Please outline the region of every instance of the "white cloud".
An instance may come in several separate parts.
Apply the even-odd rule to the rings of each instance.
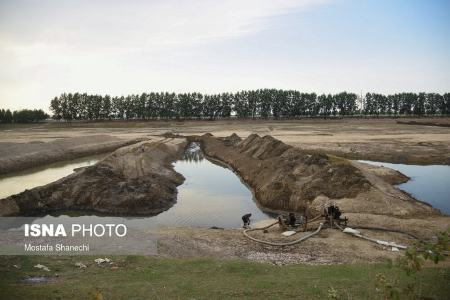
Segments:
[[[36,43],[64,45],[69,48],[89,49],[98,48],[134,48],[145,49],[151,47],[188,45],[217,39],[241,37],[264,29],[270,17],[295,11],[328,2],[324,0],[209,0],[168,0],[166,1],[27,1],[16,6],[11,5],[2,8],[0,33],[4,44],[11,46],[23,45],[27,46]]]
[[[148,89],[149,80],[158,85],[155,89],[175,89],[176,79],[170,69],[171,64],[182,64],[186,68],[185,62],[177,63],[185,54],[207,44],[240,38],[266,29],[271,24],[271,18],[316,6],[332,0],[218,0],[114,1],[28,0],[0,1],[0,102],[0,106],[16,108],[31,107],[46,107],[50,98],[61,92],[74,90],[98,92],[123,93]],[[193,62],[189,69],[179,70],[183,79],[200,66]]]

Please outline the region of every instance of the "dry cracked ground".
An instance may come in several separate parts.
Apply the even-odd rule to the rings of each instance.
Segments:
[[[170,163],[179,157],[188,141],[183,136],[202,142],[206,154],[230,166],[251,188],[262,206],[271,210],[300,210],[308,207],[312,215],[319,213],[324,204],[334,201],[342,208],[351,226],[375,226],[407,231],[425,240],[450,226],[450,219],[427,205],[416,201],[391,185],[408,179],[397,172],[347,160],[353,158],[417,164],[450,164],[450,127],[401,124],[391,119],[345,119],[340,120],[256,121],[206,121],[74,123],[70,124],[48,123],[36,125],[12,127],[0,127],[0,173],[6,174],[59,160],[65,160],[92,154],[115,151],[95,166],[83,169],[57,182],[2,200],[0,207],[1,215],[28,215],[39,212],[73,208],[115,213],[157,212],[173,205],[177,186],[183,182],[183,178],[174,173]],[[245,238],[240,229],[160,228],[158,232],[159,255],[165,257],[190,257],[207,256],[226,259],[236,257],[259,261],[267,261],[279,264],[303,262],[312,263],[333,263],[378,261],[400,255],[389,248],[349,236],[335,229],[328,229],[300,244],[282,248],[257,244]],[[414,241],[406,235],[365,230],[371,237],[410,245]],[[115,187],[110,191],[101,190],[87,193],[85,189],[75,187],[91,184],[100,186],[109,185]],[[259,238],[280,240],[280,231],[275,228],[266,233],[255,233]],[[235,133],[243,140],[222,139]],[[155,194],[150,206],[146,195]],[[450,119],[438,119],[438,123],[448,124]]]

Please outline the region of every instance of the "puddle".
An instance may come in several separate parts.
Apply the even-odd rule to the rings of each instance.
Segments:
[[[42,186],[62,178],[72,173],[74,169],[92,165],[107,155],[103,154],[101,155],[89,156],[69,161],[59,162],[40,167],[34,168],[24,171],[7,174],[0,177],[0,199],[22,192],[26,189],[30,189],[38,186]]]
[[[386,167],[397,170],[402,173],[411,178],[411,180],[403,184],[397,185],[397,187],[411,194],[417,199],[430,204],[434,207],[438,209],[443,213],[450,215],[450,166],[442,165],[427,165],[429,166],[414,165],[396,164],[380,162],[360,160],[362,162],[374,165]]]
[[[27,284],[43,284],[55,282],[56,280],[55,278],[42,276],[30,276],[32,277],[27,277],[22,280],[21,282]]]

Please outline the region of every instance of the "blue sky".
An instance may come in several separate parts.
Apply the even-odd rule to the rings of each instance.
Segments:
[[[0,0],[0,107],[15,109],[30,107],[47,109],[51,98],[63,92],[82,92],[118,95],[148,91],[197,91],[206,93],[238,91],[244,89],[269,88],[295,89],[320,93],[332,93],[341,91],[394,93],[403,91],[450,92],[450,1],[430,0],[236,0],[209,1],[203,0],[132,1],[104,0],[100,1]]]

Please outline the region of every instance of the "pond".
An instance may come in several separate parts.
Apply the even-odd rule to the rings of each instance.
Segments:
[[[450,215],[450,166],[442,165],[426,165],[428,166],[397,164],[360,160],[360,162],[366,163],[374,165],[387,167],[399,171],[412,179],[405,183],[398,185],[397,187],[409,193],[419,200],[430,204],[434,207],[438,209],[443,213]]]
[[[0,177],[0,199],[22,192],[26,189],[30,189],[48,184],[73,173],[73,170],[77,168],[89,166],[94,164],[107,155],[104,154],[100,155],[89,156],[69,161],[56,162],[46,166],[29,169],[25,171],[16,172],[1,176]]]

